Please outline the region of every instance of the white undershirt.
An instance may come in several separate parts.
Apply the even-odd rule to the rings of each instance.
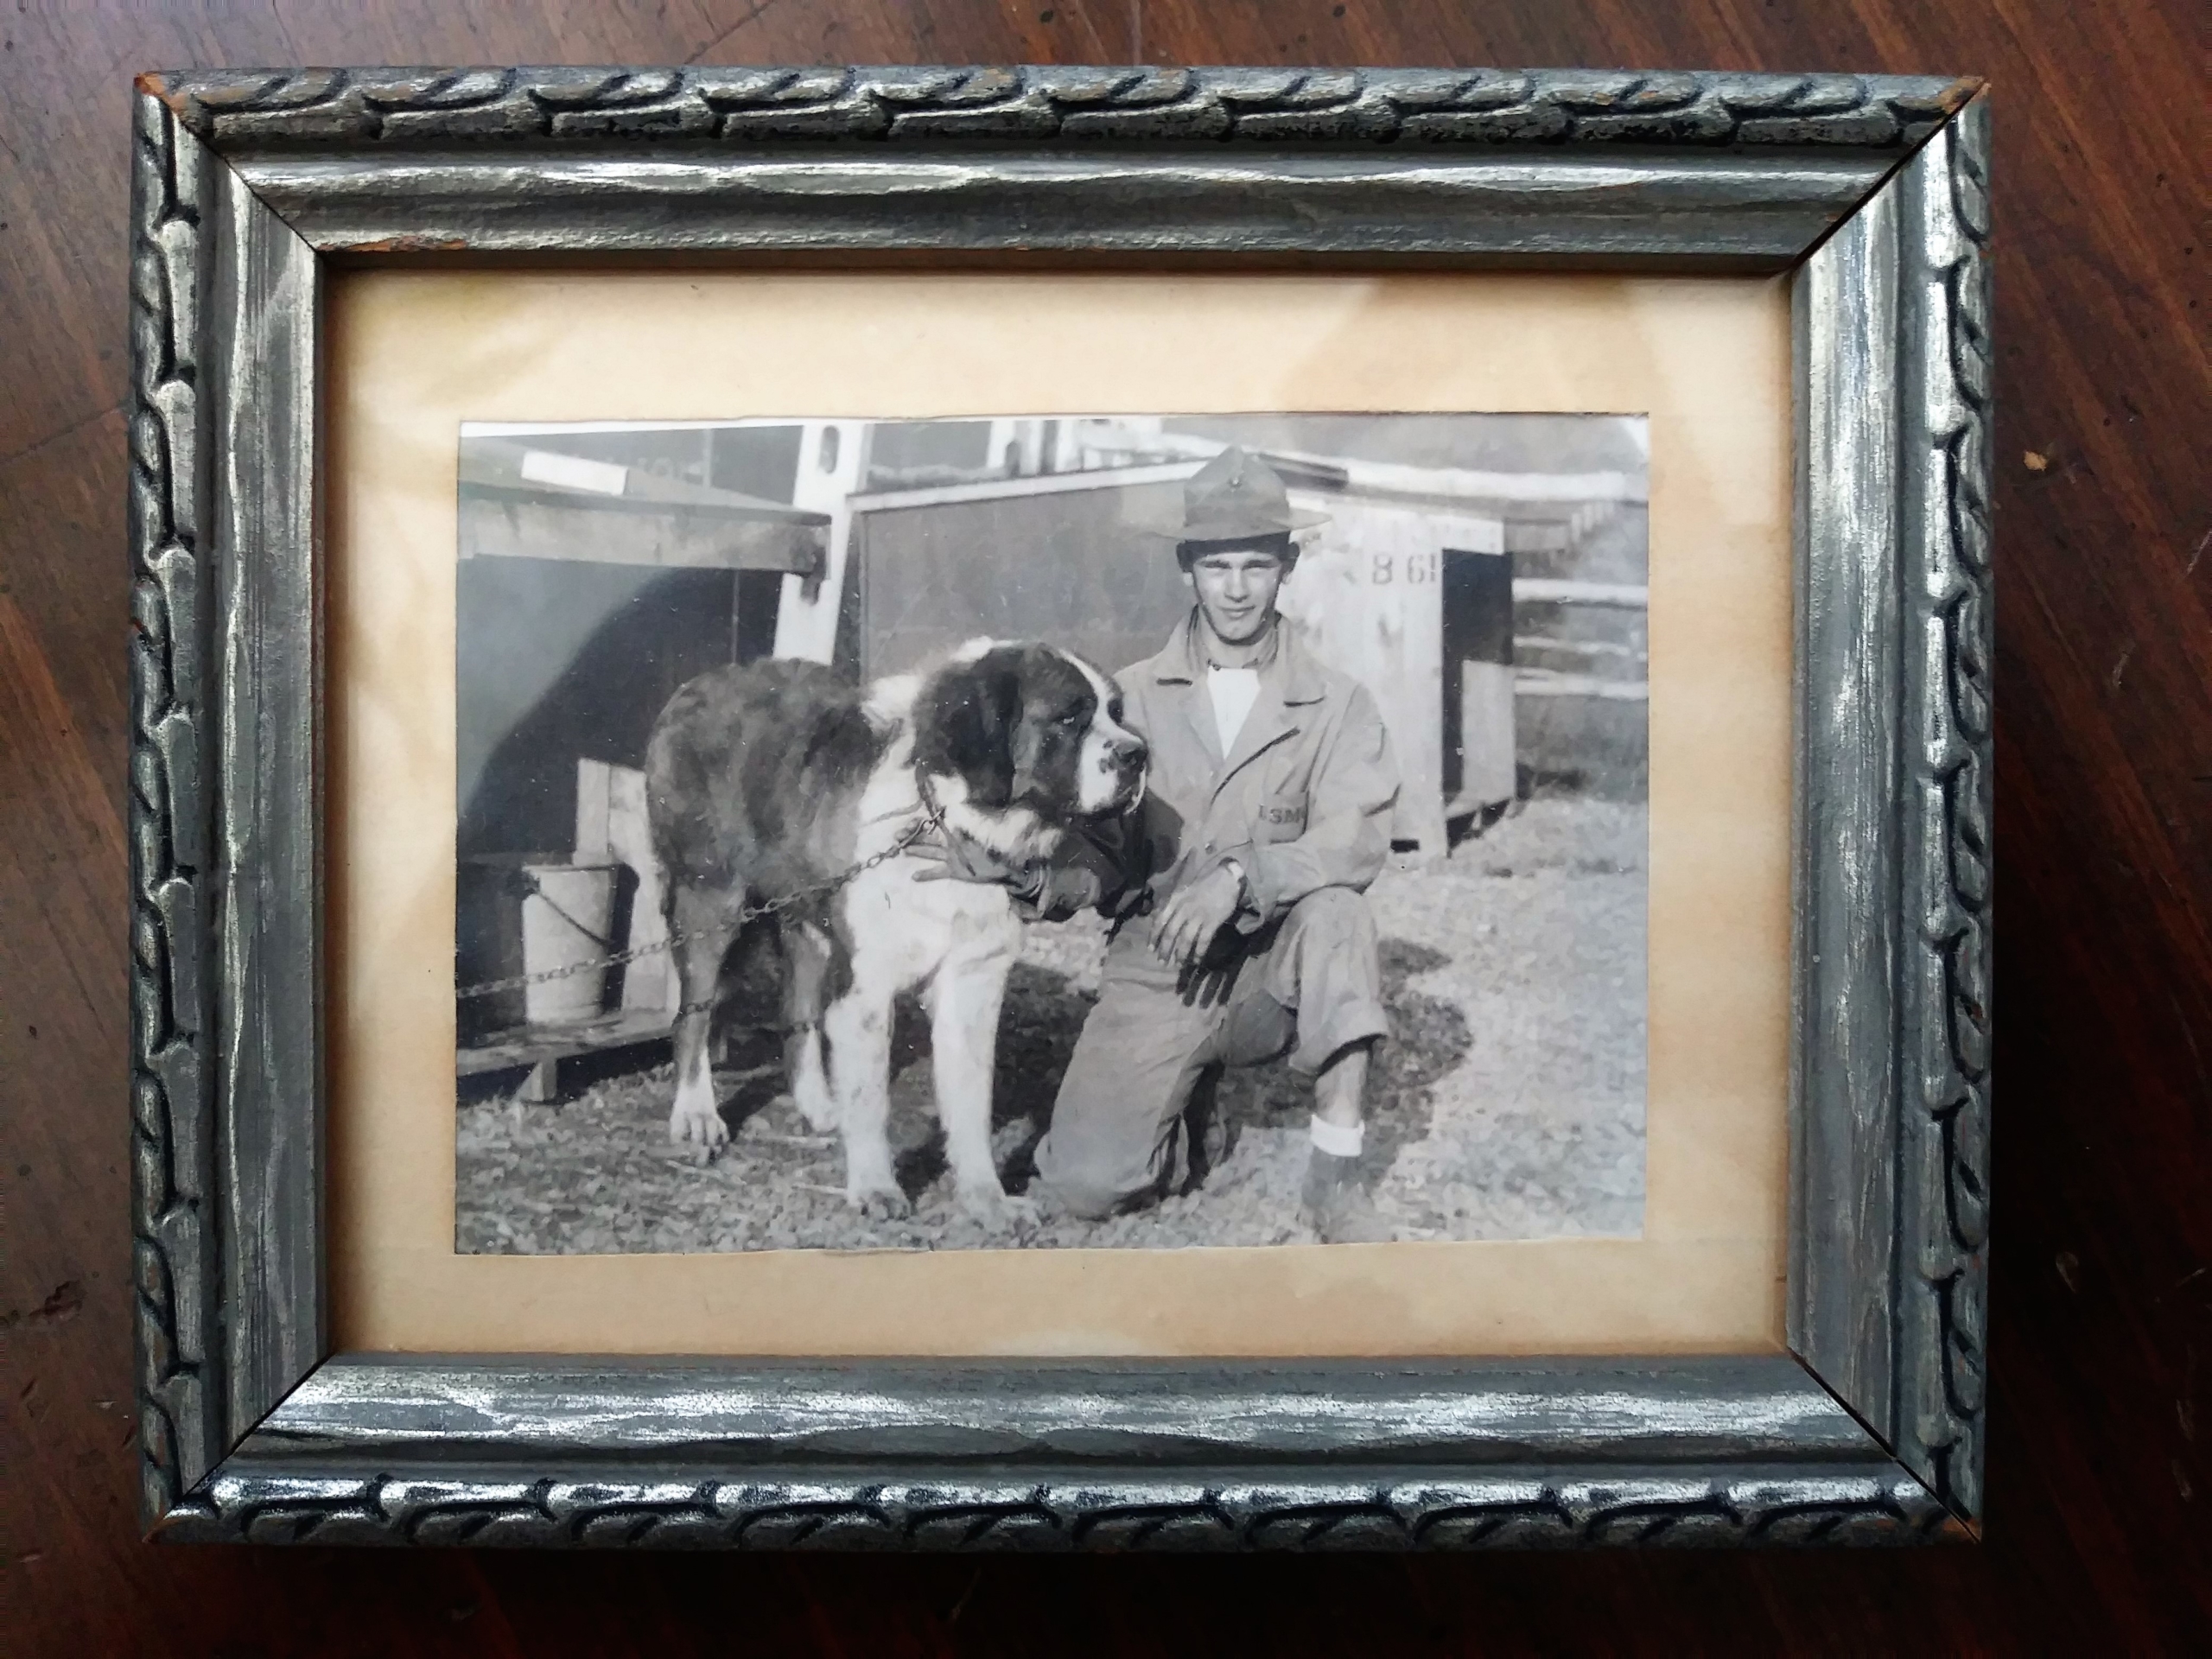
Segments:
[[[1260,672],[1255,668],[1231,669],[1208,666],[1207,681],[1221,747],[1224,758],[1232,751],[1238,734],[1258,696]]]

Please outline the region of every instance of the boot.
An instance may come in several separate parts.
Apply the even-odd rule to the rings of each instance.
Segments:
[[[1301,1204],[1304,1217],[1324,1243],[1384,1243],[1393,1240],[1393,1231],[1377,1212],[1359,1174],[1359,1159],[1335,1155],[1311,1147]]]

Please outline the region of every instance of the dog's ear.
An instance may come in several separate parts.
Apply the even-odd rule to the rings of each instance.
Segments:
[[[1014,750],[1021,710],[1020,652],[1001,646],[969,661],[956,661],[930,678],[915,704],[915,764],[926,775],[961,777],[968,787],[968,801],[982,808],[1004,808],[1013,800],[1017,767]]]

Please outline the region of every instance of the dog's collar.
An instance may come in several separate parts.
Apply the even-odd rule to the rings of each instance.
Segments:
[[[927,772],[918,767],[915,772],[918,808],[925,819],[933,825],[942,828],[944,821],[943,810],[937,800]]]
[[[918,801],[912,805],[900,804],[871,815],[864,822],[868,824],[880,824],[917,815],[923,823],[941,830],[946,827],[944,810],[928,783],[927,775],[916,769],[914,775]]]

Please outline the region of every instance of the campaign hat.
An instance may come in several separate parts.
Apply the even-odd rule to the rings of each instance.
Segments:
[[[1181,543],[1240,541],[1284,533],[1327,522],[1328,515],[1292,508],[1281,475],[1260,457],[1238,446],[1227,447],[1184,482],[1182,520],[1148,526],[1156,534]]]

